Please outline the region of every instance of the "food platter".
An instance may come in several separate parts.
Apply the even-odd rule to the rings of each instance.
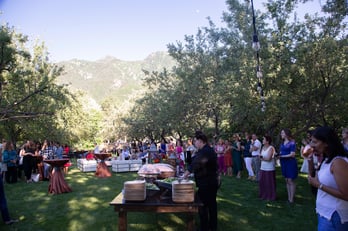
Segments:
[[[176,180],[174,177],[170,177],[162,180],[157,180],[155,181],[157,185],[161,188],[170,189],[171,191],[172,187],[172,182]]]
[[[141,167],[138,172],[138,175],[143,177],[150,178],[161,178],[174,177],[175,173],[175,172],[174,168],[170,165],[162,163],[157,163],[159,164],[146,164]]]
[[[159,192],[160,192],[160,188],[156,185],[152,183],[146,183],[146,193],[147,197],[149,197],[153,196]]]

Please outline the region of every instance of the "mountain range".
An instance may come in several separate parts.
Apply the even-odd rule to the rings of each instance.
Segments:
[[[165,68],[170,69],[175,65],[175,61],[165,52],[156,52],[151,54],[143,60],[135,61],[125,61],[109,56],[99,60],[94,61],[90,61],[74,59],[58,63],[58,65],[64,67],[64,72],[58,79],[58,83],[69,84],[69,88],[73,91],[79,90],[85,92],[87,96],[95,100],[99,104],[106,99],[111,99],[117,102],[121,102],[125,100],[142,87],[142,81],[145,77],[144,70],[151,72],[154,71],[161,71]]]

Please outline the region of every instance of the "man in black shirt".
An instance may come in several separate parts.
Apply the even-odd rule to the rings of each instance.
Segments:
[[[188,168],[188,169],[185,173],[184,177],[187,177],[190,173],[194,173],[195,181],[198,188],[197,194],[204,206],[199,209],[200,223],[200,231],[217,231],[217,205],[216,198],[218,186],[218,175],[217,156],[213,148],[208,145],[208,141],[206,135],[200,131],[197,131],[195,134],[194,144],[198,150],[196,154],[192,160],[192,164]]]

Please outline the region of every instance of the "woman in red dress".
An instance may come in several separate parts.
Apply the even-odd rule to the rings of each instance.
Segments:
[[[228,176],[232,176],[232,160],[231,145],[230,141],[226,140],[225,142],[225,146],[224,161],[225,168],[227,169],[227,174]]]

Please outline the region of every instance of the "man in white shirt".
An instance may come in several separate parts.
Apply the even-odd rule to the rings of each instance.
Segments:
[[[253,180],[259,181],[259,173],[261,165],[260,154],[262,144],[261,143],[257,138],[256,134],[252,134],[252,142],[250,148],[251,153],[252,157],[252,167],[254,171],[254,175],[255,173]]]
[[[129,150],[127,146],[123,146],[123,149],[121,153],[121,159],[124,160],[129,160],[130,158],[130,154]]]
[[[95,143],[94,154],[100,154],[100,152],[99,147],[97,143]]]

